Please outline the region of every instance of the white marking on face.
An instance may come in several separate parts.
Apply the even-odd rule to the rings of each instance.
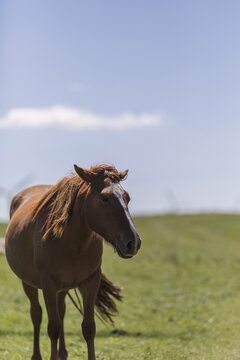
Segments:
[[[120,203],[124,211],[129,223],[130,228],[134,236],[134,252],[137,252],[138,236],[134,225],[131,217],[127,206],[123,198],[123,195],[125,192],[121,185],[117,183],[113,183],[112,186],[113,194],[116,196]]]

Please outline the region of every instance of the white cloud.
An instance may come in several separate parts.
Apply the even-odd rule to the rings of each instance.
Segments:
[[[0,129],[33,128],[54,127],[79,130],[90,129],[125,129],[143,127],[158,126],[162,124],[162,115],[158,113],[143,113],[138,115],[128,112],[119,115],[107,116],[101,115],[88,111],[80,109],[61,106],[52,106],[54,107],[42,108],[18,108],[10,110],[6,115],[0,118]]]

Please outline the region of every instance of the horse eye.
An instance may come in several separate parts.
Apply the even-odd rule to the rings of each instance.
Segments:
[[[106,195],[102,195],[101,198],[102,201],[104,202],[108,202],[108,196]]]

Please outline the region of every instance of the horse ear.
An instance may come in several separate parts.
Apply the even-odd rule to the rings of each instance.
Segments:
[[[120,172],[120,179],[121,181],[125,179],[126,179],[127,175],[129,170],[128,169],[123,172]]]
[[[74,167],[76,172],[79,176],[80,178],[86,182],[90,183],[94,181],[96,177],[96,175],[91,171],[80,167],[75,164],[74,163]]]

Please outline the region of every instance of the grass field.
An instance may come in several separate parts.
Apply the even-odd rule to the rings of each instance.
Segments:
[[[7,224],[6,223],[2,223],[1,225],[0,223],[0,237],[4,237],[5,232],[7,227]]]
[[[111,360],[121,359],[126,360],[160,359],[167,360],[179,359],[206,360],[225,360],[240,359],[240,217],[235,215],[210,215],[176,216],[172,215],[135,219],[136,226],[143,239],[143,244],[138,256],[131,260],[120,259],[109,246],[105,246],[104,253],[103,270],[111,280],[124,286],[124,302],[119,306],[120,314],[115,321],[116,329],[124,331],[123,335],[112,333],[113,328],[106,328],[97,319],[96,353],[98,359]],[[3,255],[0,255],[0,360],[29,359],[32,351],[32,327],[29,314],[29,304],[21,288],[20,282],[10,270]],[[69,359],[86,359],[86,348],[81,333],[81,319],[72,304],[67,300],[67,311],[65,325]],[[49,358],[49,342],[46,332],[46,314],[45,308],[41,334],[41,344],[43,359]],[[0,228],[0,237],[4,230]]]

